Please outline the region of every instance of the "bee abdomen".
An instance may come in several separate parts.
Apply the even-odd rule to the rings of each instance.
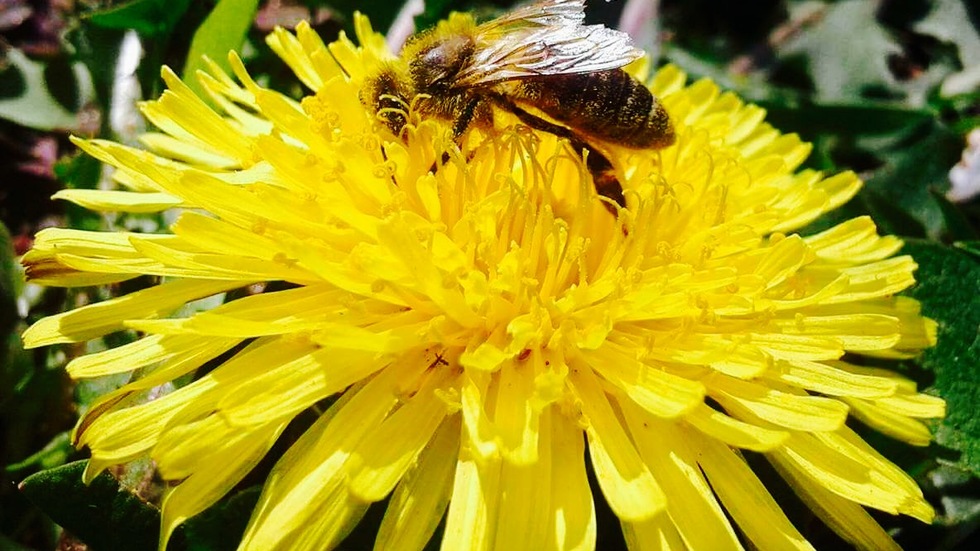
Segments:
[[[622,69],[588,73],[551,75],[522,80],[515,88],[513,95],[581,134],[635,148],[662,148],[674,142],[674,131],[667,112],[647,88]]]

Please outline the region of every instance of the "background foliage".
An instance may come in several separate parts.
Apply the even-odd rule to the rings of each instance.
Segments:
[[[696,0],[633,0],[630,4],[651,9],[625,19],[625,29],[660,62],[675,62],[695,77],[707,76],[768,109],[769,120],[782,130],[796,132],[816,146],[808,165],[826,171],[857,170],[868,184],[853,201],[807,229],[812,232],[854,215],[871,214],[883,232],[901,236],[919,265],[919,284],[909,292],[940,325],[939,345],[914,362],[891,365],[948,401],[950,415],[936,427],[937,443],[926,449],[912,448],[872,433],[864,434],[883,453],[916,477],[941,516],[932,526],[882,514],[877,517],[906,549],[980,549],[980,418],[975,414],[980,404],[980,202],[962,189],[950,196],[949,170],[963,157],[967,133],[980,126],[980,6],[969,0],[762,0],[751,2]],[[156,541],[161,487],[149,464],[128,465],[84,488],[77,480],[86,453],[71,449],[68,433],[77,417],[95,397],[123,383],[119,377],[73,385],[60,368],[74,356],[131,341],[133,335],[115,334],[93,343],[24,351],[17,336],[32,320],[148,284],[138,280],[113,289],[41,289],[25,284],[15,258],[29,248],[34,232],[46,226],[157,231],[169,221],[156,217],[125,215],[105,217],[48,199],[62,187],[92,188],[104,181],[101,166],[73,150],[67,134],[107,137],[132,144],[143,127],[132,100],[155,97],[162,89],[158,68],[165,63],[184,75],[193,75],[202,53],[223,61],[229,48],[240,50],[257,81],[298,97],[303,91],[262,40],[275,25],[289,26],[308,18],[327,40],[350,28],[354,8],[367,13],[380,31],[390,28],[399,14],[390,0],[0,0],[0,350],[0,550],[80,549],[153,549]],[[271,459],[258,467],[235,493],[182,528],[170,549],[234,549]],[[511,0],[428,0],[413,17],[417,28],[426,28],[453,10],[472,10],[487,18],[511,6]],[[842,544],[771,476],[770,485],[796,525],[821,549],[838,549]],[[591,20],[616,27],[625,3],[592,1],[587,11]],[[376,506],[348,541],[350,549],[368,548],[383,509]],[[600,505],[600,549],[622,548],[617,521]],[[136,38],[143,48],[138,58],[125,45]],[[973,166],[974,185],[980,187],[980,153]],[[402,37],[406,30],[396,24],[391,33]],[[754,461],[765,479],[765,462]]]

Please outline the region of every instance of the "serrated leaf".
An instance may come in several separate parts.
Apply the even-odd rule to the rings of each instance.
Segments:
[[[980,417],[976,414],[980,409],[980,303],[980,261],[954,248],[928,242],[908,242],[903,251],[912,255],[919,266],[916,277],[919,282],[909,293],[922,302],[923,314],[939,322],[937,346],[923,353],[921,365],[935,373],[935,386],[939,393],[947,402],[947,415],[937,431],[937,439],[941,445],[960,451],[960,465],[980,475]]]
[[[948,76],[943,85],[944,95],[967,91],[980,85],[980,73],[977,69],[977,61],[980,57],[980,35],[963,0],[933,0],[930,13],[913,27],[916,32],[933,37],[943,42],[955,44],[958,50],[959,58],[964,68],[961,72]]]
[[[888,90],[897,91],[898,86],[888,67],[887,60],[889,55],[901,53],[901,49],[875,19],[875,12],[878,8],[877,3],[863,0],[847,0],[827,5],[818,23],[788,42],[779,52],[781,56],[803,55],[808,58],[817,99],[823,101],[837,101],[861,96],[869,90]]]
[[[121,551],[143,551],[157,548],[160,518],[158,510],[121,487],[113,477],[105,473],[101,474],[88,486],[82,483],[82,477],[87,461],[80,461],[35,474],[25,479],[19,486],[24,495],[57,523],[94,549]]]
[[[23,93],[16,97],[0,99],[0,117],[14,122],[22,126],[43,130],[68,129],[74,128],[77,123],[75,114],[64,107],[54,97],[46,84],[44,63],[31,60],[22,51],[11,48],[5,53],[9,66],[0,73],[0,78],[5,79],[16,78],[10,71],[17,71],[23,84]],[[69,75],[61,75],[61,78],[74,78],[78,86],[78,108],[93,97],[91,80],[81,64],[73,64]]]
[[[980,519],[980,495],[973,489],[976,480],[969,472],[950,465],[942,465],[930,473],[931,483],[943,494],[943,516],[945,522],[953,524],[965,523]]]
[[[257,10],[258,0],[220,0],[212,11],[194,34],[181,78],[202,97],[207,97],[194,74],[205,67],[202,56],[208,56],[223,69],[230,72],[230,65],[227,59],[229,51],[240,49]]]
[[[936,237],[942,233],[945,221],[940,207],[930,194],[930,189],[948,189],[948,172],[961,156],[963,138],[938,123],[930,123],[917,131],[888,146],[875,148],[885,163],[867,182],[867,187],[910,215],[926,228],[929,236]]]

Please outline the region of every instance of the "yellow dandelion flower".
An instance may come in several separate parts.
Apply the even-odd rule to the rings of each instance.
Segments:
[[[445,549],[592,549],[597,538],[593,491],[600,491],[621,521],[630,548],[738,549],[743,536],[759,549],[811,549],[750,468],[741,451],[759,452],[828,525],[860,549],[895,548],[867,508],[929,521],[935,516],[915,482],[844,425],[848,416],[913,445],[928,445],[931,433],[920,419],[942,417],[945,404],[894,373],[853,363],[858,357],[905,358],[934,343],[935,329],[912,299],[894,295],[913,284],[914,263],[896,238],[879,236],[870,218],[857,218],[807,238],[792,232],[854,196],[861,183],[852,172],[828,177],[799,167],[811,148],[763,123],[764,113],[705,79],[689,85],[677,67],[664,67],[649,82],[676,126],[676,143],[662,150],[618,150],[609,157],[625,188],[627,209],[613,209],[597,197],[582,157],[564,141],[505,118],[490,132],[473,131],[460,152],[446,122],[410,114],[403,138],[395,137],[358,99],[366,75],[394,58],[364,18],[356,19],[358,46],[344,37],[327,45],[306,25],[272,34],[267,41],[313,93],[299,102],[253,82],[238,57],[230,57],[237,81],[214,66],[199,77],[212,102],[206,104],[166,68],[164,95],[141,108],[159,132],[144,136],[145,151],[102,140],[75,140],[83,150],[114,168],[120,191],[64,190],[57,196],[99,211],[156,212],[179,207],[180,216],[166,235],[45,229],[24,259],[29,277],[40,284],[71,287],[111,283],[148,275],[160,278],[152,287],[40,320],[23,335],[28,347],[84,341],[126,329],[142,336],[130,344],[73,359],[66,368],[75,379],[136,371],[132,381],[98,401],[77,425],[74,442],[91,450],[87,479],[110,466],[149,456],[171,486],[162,504],[162,549],[176,526],[215,503],[263,458],[292,419],[327,398],[330,406],[275,464],[239,549],[319,549],[337,546],[373,503],[391,496],[377,539],[378,549],[420,549],[445,517]],[[184,304],[240,289],[211,310],[178,315]],[[205,365],[211,370],[168,393],[148,393]],[[590,487],[586,468],[594,469],[599,488]]]

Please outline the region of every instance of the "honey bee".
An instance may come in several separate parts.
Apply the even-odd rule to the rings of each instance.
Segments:
[[[605,152],[615,145],[634,149],[663,148],[674,142],[674,130],[667,112],[646,86],[621,68],[641,56],[626,34],[600,25],[584,25],[584,0],[541,0],[479,25],[465,17],[456,17],[410,39],[397,59],[385,63],[378,72],[366,79],[359,99],[398,137],[408,122],[409,105],[421,116],[451,121],[454,138],[458,140],[469,127],[492,128],[495,107],[511,113],[527,126],[565,138],[577,151],[588,150],[587,162],[597,193],[625,206],[622,187]]]

